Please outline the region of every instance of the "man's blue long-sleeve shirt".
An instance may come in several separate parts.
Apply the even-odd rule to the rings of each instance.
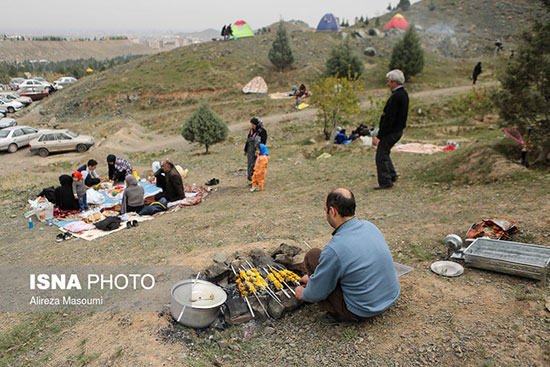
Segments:
[[[352,218],[340,226],[336,231],[332,239],[322,251],[318,265],[303,292],[303,300],[310,302],[316,302],[326,299],[339,283],[343,291],[344,300],[349,311],[359,316],[370,317],[377,315],[390,307],[398,297],[400,293],[400,286],[394,265],[391,253],[381,232],[376,226],[367,221]]]

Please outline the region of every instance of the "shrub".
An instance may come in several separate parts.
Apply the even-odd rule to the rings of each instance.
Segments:
[[[495,106],[493,102],[493,98],[495,91],[493,88],[477,87],[465,94],[461,94],[449,101],[449,105],[452,112],[456,115],[462,115],[470,117],[480,116],[481,121],[488,114],[494,110]]]
[[[393,48],[391,60],[389,66],[390,69],[400,69],[405,75],[406,79],[419,73],[423,70],[424,64],[424,52],[421,46],[419,37],[412,24],[401,40]]]
[[[358,55],[353,53],[352,49],[348,41],[344,41],[344,42],[332,49],[329,57],[326,63],[326,75],[329,76],[344,77],[349,76],[359,78],[364,71],[364,66]]]
[[[224,120],[209,107],[208,103],[202,101],[196,111],[183,123],[182,137],[191,142],[196,142],[205,146],[207,155],[209,152],[209,146],[226,140],[228,133],[228,127]]]
[[[336,76],[331,76],[321,79],[312,85],[312,103],[318,106],[317,116],[323,123],[323,132],[327,140],[329,140],[332,132],[336,127],[341,119],[344,119],[352,115],[360,113],[359,105],[360,103],[359,95],[364,90],[364,86],[359,82],[357,75],[353,76],[348,71],[347,78],[340,78]]]

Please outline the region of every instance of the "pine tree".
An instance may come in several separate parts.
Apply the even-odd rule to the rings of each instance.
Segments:
[[[282,21],[280,21],[276,36],[268,55],[269,59],[275,67],[281,71],[283,71],[292,65],[295,59],[292,50],[291,50],[287,32]]]
[[[332,49],[329,57],[326,63],[326,74],[329,76],[336,76],[343,77],[348,76],[348,71],[350,71],[352,77],[360,77],[364,71],[364,66],[358,55],[353,53],[352,48],[347,40],[338,46]]]
[[[406,79],[407,79],[423,71],[424,63],[424,52],[421,46],[420,39],[412,24],[411,26],[400,41],[393,48],[391,60],[389,66],[390,70],[395,69],[400,69],[405,75]]]
[[[502,118],[507,122],[506,127],[515,127],[523,134],[530,152],[539,154],[534,164],[550,165],[550,108],[550,90],[547,85],[550,78],[550,17],[541,17],[530,25],[520,36],[515,49],[515,56],[509,60],[506,70],[499,78],[503,89],[496,94],[496,105]],[[541,0],[548,13],[550,13],[550,0]],[[532,134],[526,138],[530,129]]]
[[[209,152],[209,146],[213,145],[213,144],[225,141],[228,134],[228,127],[224,120],[210,108],[207,102],[201,102],[198,108],[183,124],[182,136],[187,140],[191,142],[196,142],[205,146],[207,155]]]

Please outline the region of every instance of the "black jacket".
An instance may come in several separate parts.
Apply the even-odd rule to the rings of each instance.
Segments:
[[[71,176],[65,174],[58,177],[61,185],[60,187],[55,188],[55,202],[58,208],[62,210],[79,210],[80,208],[78,202],[78,200],[74,198],[74,194],[72,188],[72,184],[73,180]]]
[[[260,143],[264,144],[264,146],[267,142],[267,131],[262,127],[261,127],[257,129],[250,129],[247,138],[247,142],[245,142],[244,148],[244,152],[247,153],[247,147],[248,139],[257,135],[258,136],[260,137]]]
[[[385,106],[384,111],[381,117],[379,127],[378,138],[382,139],[386,136],[392,133],[401,131],[405,129],[407,117],[408,116],[409,100],[408,94],[404,88],[399,88],[392,93]]]

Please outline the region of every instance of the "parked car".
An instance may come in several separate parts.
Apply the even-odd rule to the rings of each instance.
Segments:
[[[2,106],[6,107],[6,108],[9,113],[13,113],[19,110],[23,107],[23,104],[17,101],[7,99],[7,98],[0,97],[0,106]]]
[[[12,90],[16,90],[19,89],[19,84],[23,82],[26,79],[20,78],[12,78],[10,81],[9,85]]]
[[[72,77],[62,77],[57,80],[53,82],[53,86],[57,89],[62,89],[64,86],[77,82],[77,79]]]
[[[0,92],[0,97],[4,97],[10,100],[15,100],[21,103],[26,107],[32,103],[32,99],[30,97],[22,96],[21,96],[14,92]]]
[[[18,87],[20,87],[18,89],[26,87],[33,87],[42,88],[42,89],[46,88],[51,85],[50,84],[46,82],[47,83],[44,83],[35,79],[27,79],[20,83],[19,83]]]
[[[37,152],[42,157],[46,157],[52,152],[75,150],[82,153],[86,151],[95,144],[95,140],[93,137],[85,135],[80,135],[69,130],[46,130],[30,142],[30,151],[33,153]]]
[[[31,127],[25,126],[13,126],[15,127],[10,127],[0,130],[0,151],[5,150],[11,153],[15,153],[19,148],[29,145],[30,141],[40,135],[43,131]]]
[[[16,93],[21,96],[29,97],[34,101],[40,100],[49,95],[49,94],[48,90],[34,87],[25,87],[20,89],[16,91]]]
[[[16,126],[17,124],[16,120],[12,118],[0,118],[0,129],[8,128],[9,127]]]

